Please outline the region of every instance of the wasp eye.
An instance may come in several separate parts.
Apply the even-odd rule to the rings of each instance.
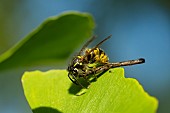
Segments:
[[[72,70],[76,73],[79,71],[77,70],[79,69],[75,68]]]

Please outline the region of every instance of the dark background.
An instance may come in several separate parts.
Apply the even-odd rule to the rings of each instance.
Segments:
[[[98,38],[96,43],[103,39],[108,35],[112,34],[112,38],[108,41],[103,44],[102,47],[106,52],[110,58],[111,62],[134,59],[141,57],[146,58],[146,63],[142,65],[135,66],[129,67],[125,67],[125,76],[135,78],[141,83],[144,88],[150,95],[154,96],[159,99],[159,104],[158,113],[166,113],[170,112],[170,64],[169,60],[170,56],[170,3],[166,0],[154,0],[147,1],[143,0],[124,0],[120,1],[116,0],[80,0],[73,0],[69,1],[65,0],[14,0],[10,1],[4,0],[0,0],[0,53],[4,52],[15,44],[35,28],[47,18],[47,17],[57,15],[64,11],[73,10],[84,12],[88,12],[92,14],[96,22],[96,28],[94,34],[98,34]],[[15,70],[10,71],[0,72],[0,113],[31,113],[31,110],[28,105],[23,94],[22,87],[20,81],[22,74],[20,70]],[[61,68],[66,68],[67,64],[64,65],[66,66]]]

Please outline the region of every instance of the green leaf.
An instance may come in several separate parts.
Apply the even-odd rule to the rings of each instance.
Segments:
[[[67,76],[67,70],[52,70],[45,72],[36,71],[30,72],[25,72],[22,78],[22,82],[26,98],[34,113],[57,113],[61,112],[68,113],[155,113],[157,109],[158,103],[157,99],[147,94],[137,80],[130,78],[124,78],[124,72],[123,68],[114,68],[116,69],[111,69],[98,78],[96,82],[91,83],[90,87],[84,91],[79,92],[81,87],[75,85],[71,82]],[[82,95],[77,96],[76,97],[77,93]]]
[[[92,31],[94,28],[94,22],[92,16],[86,13],[72,12],[62,13],[61,15],[49,18],[45,21],[37,28],[12,48],[0,56],[0,70],[8,69],[12,68],[30,66],[43,64],[44,65],[54,64],[61,63],[65,62],[68,57],[78,46],[80,44],[86,39],[90,37],[92,35]]]

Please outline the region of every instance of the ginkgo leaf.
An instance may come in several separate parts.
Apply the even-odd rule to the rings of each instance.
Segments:
[[[37,28],[17,44],[13,47],[0,56],[0,70],[2,70],[20,67],[31,66],[44,65],[46,66],[50,64],[55,64],[65,62],[68,57],[83,41],[91,36],[94,28],[94,23],[93,19],[91,15],[86,13],[72,12],[68,12],[62,14],[58,16],[51,17],[49,18],[45,21]]]
[[[124,72],[123,68],[114,68],[116,69],[111,69],[98,78],[96,82],[92,82],[89,88],[84,91],[85,93],[81,95],[77,96],[81,88],[75,85],[68,79],[67,74],[68,74],[66,70],[52,70],[45,72],[36,71],[30,72],[25,72],[22,78],[22,82],[26,98],[30,106],[34,113],[61,113],[59,112],[68,113],[155,113],[157,109],[158,103],[157,99],[147,94],[137,80],[130,78],[124,78]]]

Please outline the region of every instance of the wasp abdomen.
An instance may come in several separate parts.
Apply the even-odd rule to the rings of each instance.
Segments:
[[[103,50],[99,48],[95,48],[92,52],[91,49],[87,49],[85,53],[87,54],[87,58],[86,61],[88,61],[88,63],[99,63],[103,64],[107,63],[109,59],[108,58],[108,57]]]

